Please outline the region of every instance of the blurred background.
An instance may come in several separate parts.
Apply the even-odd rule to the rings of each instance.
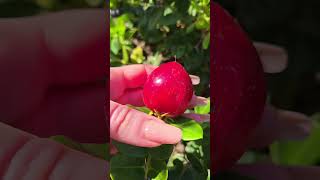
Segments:
[[[319,51],[320,29],[320,12],[317,7],[320,5],[320,1],[314,0],[303,1],[293,0],[248,0],[244,1],[224,0],[216,0],[234,16],[235,16],[252,40],[270,43],[282,46],[287,50],[289,58],[288,68],[282,73],[267,76],[269,89],[269,95],[271,103],[277,107],[304,113],[312,117],[314,126],[311,136],[305,140],[293,142],[277,142],[267,148],[262,152],[249,152],[243,157],[242,162],[246,163],[250,163],[264,159],[266,156],[271,157],[272,161],[278,164],[295,165],[320,165],[320,86],[320,55]]]
[[[90,8],[103,7],[105,0],[0,0],[0,17],[13,17],[28,16],[46,12],[51,11],[59,11],[64,9],[79,8]]]

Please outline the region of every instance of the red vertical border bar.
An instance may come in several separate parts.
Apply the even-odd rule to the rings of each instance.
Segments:
[[[104,53],[105,51],[105,82],[106,86],[105,105],[104,104],[105,110],[105,114],[107,126],[108,127],[107,130],[106,134],[107,136],[107,143],[110,143],[110,119],[110,110],[109,112],[110,106],[110,17],[109,19],[110,13],[110,6],[109,1],[106,1],[105,8],[105,17],[106,17],[105,21],[106,25],[106,34],[105,49]]]
[[[104,65],[105,71],[105,96],[105,101],[104,105],[105,113],[105,118],[107,126],[106,131],[106,141],[109,145],[110,143],[110,97],[110,4],[108,0],[106,0],[105,3],[105,18],[106,32],[105,47],[104,54],[105,52],[104,58],[105,56],[105,67]],[[106,168],[106,179],[109,179],[110,175],[110,166],[109,164]],[[109,151],[108,153],[110,154],[110,148]]]

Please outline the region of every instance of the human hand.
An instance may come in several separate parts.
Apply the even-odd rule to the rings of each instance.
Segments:
[[[268,104],[265,109],[262,120],[252,137],[249,148],[261,148],[266,147],[277,140],[300,140],[308,136],[311,130],[311,120],[305,115],[300,113],[279,109]],[[268,162],[264,163],[245,165],[236,165],[232,170],[247,176],[254,177],[259,180],[267,180],[271,179],[276,180],[292,180],[299,179],[310,180],[317,179],[320,175],[320,168],[316,167],[280,166]],[[272,73],[280,72],[285,69],[287,62],[287,55],[285,51],[278,47],[261,43],[256,43],[255,45],[260,55],[265,72]]]
[[[110,112],[110,137],[115,140],[125,143],[138,146],[149,147],[154,147],[163,144],[174,144],[180,142],[182,135],[180,129],[169,125],[157,118],[127,107],[126,104],[130,104],[136,106],[144,106],[142,95],[142,91],[145,80],[146,81],[147,77],[156,67],[148,65],[127,65],[129,66],[116,67],[110,69]],[[194,95],[190,103],[190,106],[194,106],[200,104],[205,104],[206,98],[198,97]],[[199,84],[199,78],[195,76],[191,76],[193,84]]]
[[[37,180],[50,179],[54,180],[69,179],[83,180],[92,179],[105,179],[107,175],[107,162],[70,149],[47,139],[42,139],[55,135],[64,135],[81,142],[92,143],[104,143],[108,142],[107,125],[103,108],[105,97],[104,77],[105,65],[106,24],[104,10],[74,10],[33,17],[6,19],[0,19],[0,81],[2,85],[0,89],[0,175],[4,180],[21,179],[28,179]]]

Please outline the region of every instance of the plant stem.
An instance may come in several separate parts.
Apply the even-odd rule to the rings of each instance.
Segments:
[[[148,177],[149,166],[151,161],[151,157],[148,153],[146,160],[145,158],[145,169],[144,167],[145,171],[145,175],[144,179],[146,180],[150,179]]]

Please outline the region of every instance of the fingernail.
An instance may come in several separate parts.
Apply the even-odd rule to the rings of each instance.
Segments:
[[[194,75],[190,75],[191,80],[193,85],[198,85],[200,82],[200,77]]]
[[[287,61],[288,57],[287,53],[284,48],[283,48],[279,46],[258,42],[255,42],[254,45],[256,48],[260,56],[261,61],[263,65],[265,72],[272,73],[277,73],[283,71],[287,66]]]
[[[144,129],[144,134],[145,138],[151,141],[156,142],[162,144],[174,144],[178,143],[181,139],[182,137],[182,133],[180,129],[173,126],[169,125],[168,124],[159,122],[155,120],[150,120],[146,122]]]
[[[208,114],[202,114],[188,113],[184,113],[183,116],[194,120],[200,122],[209,122],[210,120],[210,115]]]
[[[208,99],[200,96],[196,96],[195,100],[196,99],[195,101],[196,105],[201,106],[202,105],[206,105],[208,103]]]
[[[312,128],[312,121],[305,115],[300,113],[287,111],[280,111],[278,117],[279,115],[279,119],[284,122],[285,126],[284,130],[280,132],[280,137],[281,135],[282,139],[294,140],[298,140],[306,138],[311,132]]]

